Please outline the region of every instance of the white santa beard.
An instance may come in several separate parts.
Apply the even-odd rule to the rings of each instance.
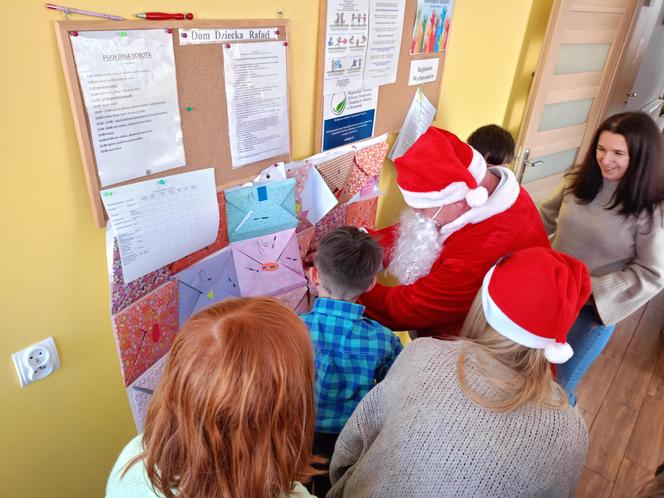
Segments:
[[[443,246],[443,241],[436,224],[431,218],[426,217],[411,209],[405,209],[401,216],[399,231],[399,236],[395,245],[393,256],[387,270],[403,284],[412,284],[420,278],[428,274],[433,264],[439,256]]]

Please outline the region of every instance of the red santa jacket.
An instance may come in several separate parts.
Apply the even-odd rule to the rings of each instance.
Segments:
[[[452,234],[446,239],[440,255],[432,267],[430,273],[411,284],[392,287],[376,285],[373,290],[362,295],[358,302],[366,307],[366,315],[393,330],[409,330],[416,329],[430,335],[445,335],[458,334],[465,318],[487,272],[501,257],[524,248],[535,246],[549,247],[549,242],[538,211],[526,191],[521,188],[519,194],[511,207],[481,222],[467,225]],[[383,246],[388,258],[396,238],[397,226],[392,226],[374,233]]]

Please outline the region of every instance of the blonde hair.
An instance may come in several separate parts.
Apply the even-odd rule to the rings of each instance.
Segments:
[[[161,382],[154,394],[148,410],[143,437],[143,452],[126,467],[143,460],[148,479],[165,497],[184,496],[188,498],[263,498],[289,495],[293,481],[306,481],[318,472],[313,468],[312,444],[315,421],[313,352],[306,327],[296,314],[271,298],[242,298],[226,300],[200,312],[186,322],[176,338]]]
[[[487,322],[483,312],[480,291],[475,298],[461,330],[460,337],[463,343],[457,362],[457,375],[460,386],[466,396],[483,407],[498,412],[507,412],[516,410],[529,402],[545,405],[554,408],[561,408],[567,405],[567,398],[565,392],[553,379],[551,365],[546,359],[542,350],[528,348],[514,342],[495,331]],[[466,362],[469,357],[473,359],[482,376],[496,391],[490,395],[477,393],[468,383],[465,376]]]

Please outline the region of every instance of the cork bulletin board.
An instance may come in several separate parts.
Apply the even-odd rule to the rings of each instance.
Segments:
[[[417,14],[418,0],[405,0],[403,27],[396,80],[394,83],[380,86],[376,111],[373,136],[378,136],[385,133],[395,133],[399,131],[416,92],[419,87],[435,107],[439,99],[445,52],[426,53],[410,55],[410,45],[412,31]],[[319,19],[318,65],[317,78],[315,147],[317,151],[321,151],[323,122],[325,53],[326,35],[326,18],[328,7],[328,0],[321,0]],[[439,58],[438,73],[435,80],[424,84],[408,86],[411,61],[415,60]]]
[[[54,24],[78,141],[89,197],[94,219],[98,227],[104,227],[107,219],[99,193],[101,188],[89,122],[76,66],[71,40],[75,33],[88,31],[166,29],[172,33],[181,124],[186,161],[182,166],[115,184],[114,186],[129,184],[154,178],[212,167],[215,171],[217,190],[221,190],[253,179],[264,167],[275,162],[290,160],[290,154],[284,154],[232,169],[229,137],[223,54],[224,43],[217,43],[184,45],[179,43],[181,29],[229,29],[276,28],[277,40],[288,43],[288,19],[257,19],[250,20],[136,21],[61,21]],[[289,102],[290,149],[292,149],[292,128]],[[252,40],[233,40],[232,43],[252,43]]]

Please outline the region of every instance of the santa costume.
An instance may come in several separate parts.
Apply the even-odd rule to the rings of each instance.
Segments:
[[[431,126],[400,159],[396,159],[397,182],[407,204],[416,209],[439,207],[465,200],[471,208],[438,230],[442,248],[427,274],[410,283],[391,287],[380,285],[360,297],[359,303],[365,306],[367,315],[393,330],[418,330],[421,335],[453,335],[458,333],[475,296],[480,289],[485,274],[500,258],[521,249],[537,246],[548,248],[550,245],[537,209],[526,191],[518,184],[512,171],[499,166],[489,168],[480,154],[451,133]],[[373,233],[384,247],[387,266],[394,253],[393,248],[399,236],[399,226],[395,225]],[[489,197],[484,187],[479,186],[487,173],[495,175],[500,181]]]

